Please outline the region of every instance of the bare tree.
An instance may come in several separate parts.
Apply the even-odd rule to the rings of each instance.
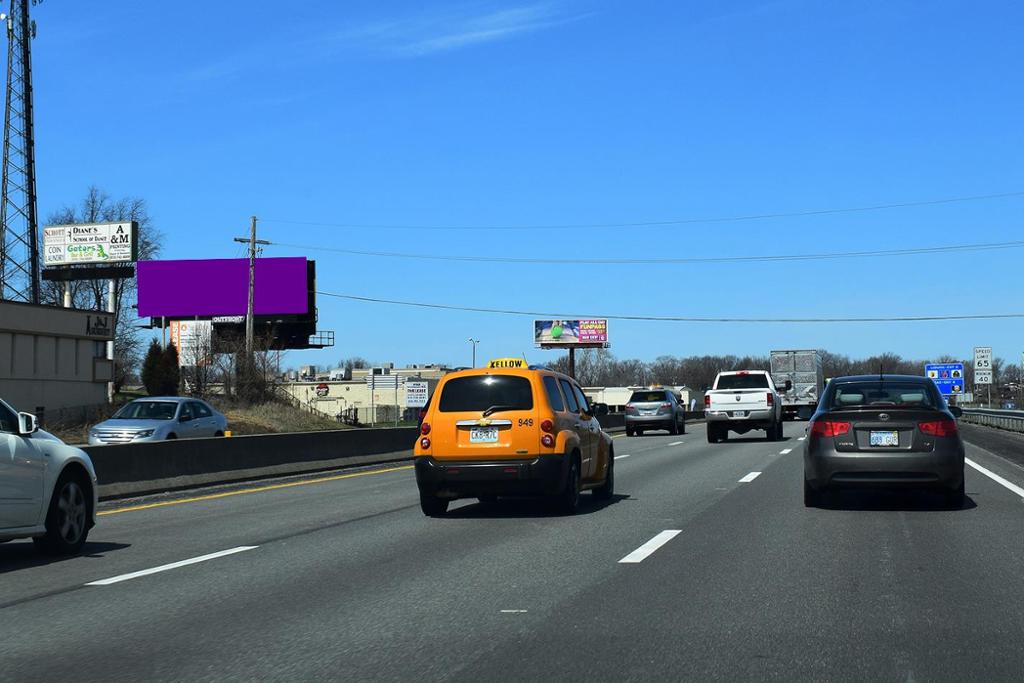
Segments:
[[[50,214],[47,219],[48,224],[53,225],[131,221],[139,224],[139,242],[138,255],[140,260],[154,259],[159,253],[164,236],[153,224],[144,198],[127,197],[115,200],[96,186],[90,186],[79,206],[68,205]],[[137,281],[132,278],[116,280],[114,293],[115,307],[114,317],[115,329],[115,389],[119,390],[122,384],[137,373],[144,344],[135,325],[137,318],[133,307],[137,300]],[[67,283],[71,289],[72,306],[93,310],[107,310],[108,280],[86,280]],[[63,304],[65,284],[61,282],[42,281],[41,298],[44,304],[59,306]]]

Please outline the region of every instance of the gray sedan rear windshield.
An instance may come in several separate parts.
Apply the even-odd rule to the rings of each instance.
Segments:
[[[768,388],[768,381],[766,375],[758,374],[750,375],[724,375],[719,377],[716,389],[722,390],[743,389],[755,389]]]
[[[660,402],[667,401],[666,391],[637,391],[639,392],[634,392],[629,400],[629,403]]]
[[[482,375],[456,378],[444,383],[439,402],[439,411],[444,412],[481,412],[497,406],[504,410],[529,410],[533,408],[533,395],[531,382],[526,377],[505,375]]]
[[[939,399],[935,387],[923,382],[888,382],[883,380],[845,383],[835,385],[832,390],[829,402],[832,409],[871,407],[915,407],[937,408]]]

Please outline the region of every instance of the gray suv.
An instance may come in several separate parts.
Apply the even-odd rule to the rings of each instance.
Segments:
[[[642,435],[646,429],[663,429],[674,435],[685,434],[686,407],[672,390],[660,389],[635,390],[625,408],[625,423],[627,436]]]

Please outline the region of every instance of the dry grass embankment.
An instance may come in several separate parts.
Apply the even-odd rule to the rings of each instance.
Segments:
[[[213,398],[208,400],[216,409],[227,416],[229,430],[235,435],[285,433],[347,429],[352,427],[330,419],[301,410],[287,403],[277,402],[246,406]],[[88,432],[91,427],[109,418],[125,403],[140,397],[137,393],[116,399],[114,405],[96,407],[86,414],[73,418],[48,420],[45,429],[68,444],[84,444],[88,442]]]

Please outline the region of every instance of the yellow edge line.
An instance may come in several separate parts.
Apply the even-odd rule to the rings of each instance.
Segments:
[[[413,469],[413,465],[346,474],[301,481],[278,484],[189,498],[121,508],[97,513],[98,516],[106,516],[124,513],[212,500],[236,496],[329,482],[346,479],[408,470]]]

